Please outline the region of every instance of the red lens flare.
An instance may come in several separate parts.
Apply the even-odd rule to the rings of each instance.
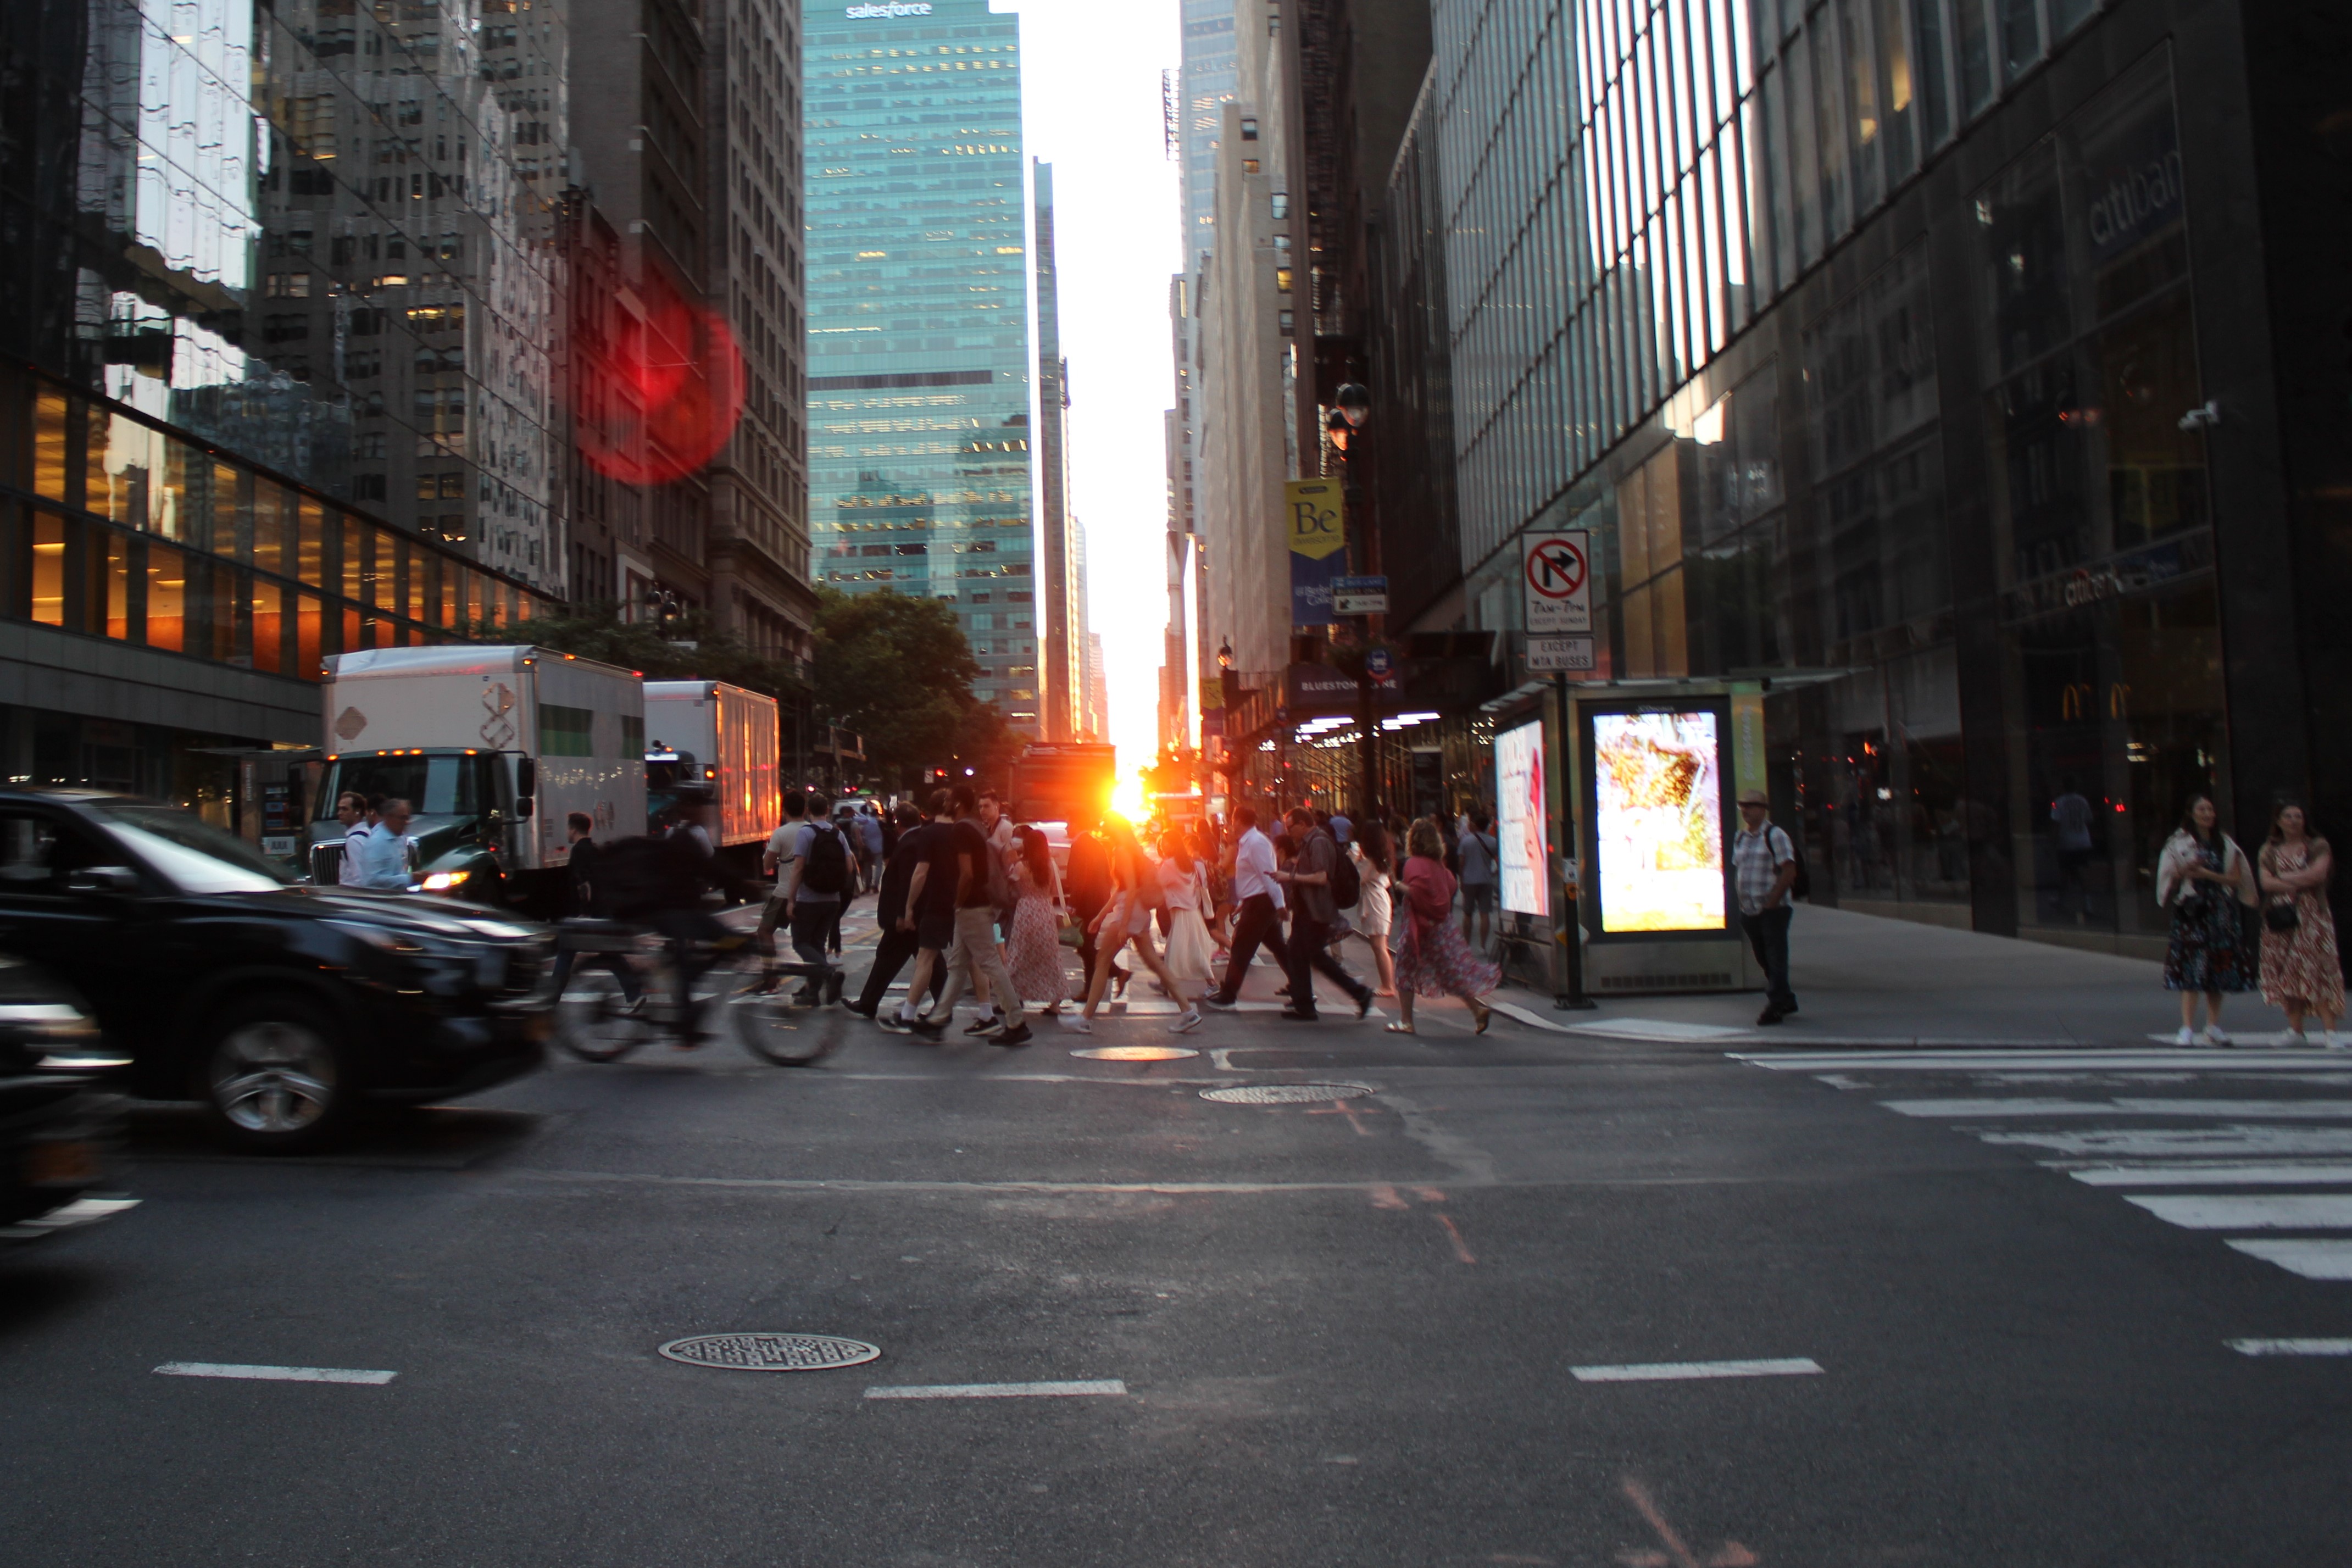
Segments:
[[[651,486],[675,481],[700,469],[719,453],[730,437],[741,412],[744,381],[740,352],[726,321],[712,311],[672,299],[648,305],[642,317],[629,321],[618,342],[582,346],[572,396],[579,446],[586,461],[600,473],[632,485]]]

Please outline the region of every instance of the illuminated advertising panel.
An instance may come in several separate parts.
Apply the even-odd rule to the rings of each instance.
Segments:
[[[1544,726],[1537,721],[1496,735],[1495,752],[1498,797],[1499,896],[1503,910],[1541,917],[1549,916],[1548,818],[1546,810]]]
[[[1727,929],[1720,731],[1716,711],[1696,710],[1591,714],[1594,828],[1603,933],[1718,931]]]

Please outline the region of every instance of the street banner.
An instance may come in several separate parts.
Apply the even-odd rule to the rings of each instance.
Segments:
[[[1345,510],[1340,479],[1315,479],[1286,481],[1286,530],[1289,556],[1294,627],[1326,626],[1336,617],[1331,597],[1333,582],[1347,575]]]
[[[1591,631],[1590,531],[1578,530],[1523,535],[1522,554],[1526,629],[1531,637],[1561,633],[1584,633]]]

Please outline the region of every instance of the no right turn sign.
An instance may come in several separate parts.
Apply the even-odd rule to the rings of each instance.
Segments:
[[[1526,629],[1531,636],[1589,631],[1591,626],[1590,532],[1580,530],[1523,535],[1523,582]]]

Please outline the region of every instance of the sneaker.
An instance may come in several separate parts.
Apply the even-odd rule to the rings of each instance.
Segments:
[[[907,1025],[910,1033],[936,1042],[944,1035],[945,1025],[924,1018],[919,1018]]]
[[[1003,1032],[1006,1024],[1001,1016],[992,1014],[977,1019],[964,1029],[965,1036],[989,1036]]]
[[[1057,1017],[1056,1022],[1061,1030],[1071,1033],[1089,1035],[1093,1033],[1090,1021],[1082,1015],[1073,1015]]]
[[[2193,1047],[2197,1042],[2197,1037],[2193,1029],[2188,1026],[2183,1026],[2179,1030],[2175,1037],[2175,1043],[2180,1047]]]
[[[1034,1041],[1034,1035],[1026,1023],[1023,1022],[1009,1029],[1002,1030],[992,1037],[992,1043],[1003,1047],[1016,1047],[1025,1046]]]
[[[2323,1038],[2324,1048],[2334,1050],[2340,1050],[2347,1048],[2347,1043],[2345,1037],[2333,1029],[2325,1032]]]
[[[2231,1043],[2229,1036],[2217,1026],[2210,1025],[2204,1033],[2205,1043],[2214,1047],[2229,1047]]]
[[[1205,1019],[1197,1007],[1190,1007],[1170,1026],[1170,1033],[1180,1035],[1186,1034],[1201,1026]]]
[[[1780,1009],[1768,1005],[1759,1014],[1756,1021],[1759,1026],[1772,1026],[1780,1025],[1782,1021],[1784,1015]]]

